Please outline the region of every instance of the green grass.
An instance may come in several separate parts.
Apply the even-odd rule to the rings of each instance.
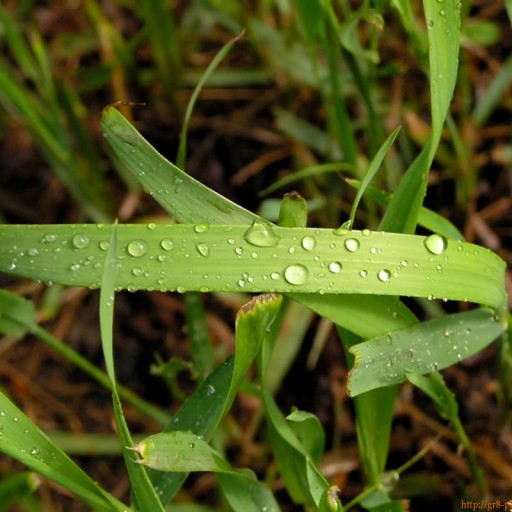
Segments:
[[[345,350],[348,369],[347,391],[354,401],[356,428],[366,488],[344,506],[347,510],[358,504],[369,510],[403,510],[394,496],[394,475],[407,471],[426,452],[422,451],[398,469],[387,464],[397,386],[408,381],[427,394],[440,415],[451,424],[467,456],[479,495],[487,493],[487,482],[459,416],[457,403],[439,371],[472,357],[499,338],[502,345],[503,397],[507,399],[510,365],[505,262],[487,248],[464,241],[457,226],[424,205],[430,170],[447,153],[447,136],[461,159],[465,153],[462,130],[449,112],[459,73],[460,38],[467,12],[460,13],[457,2],[425,0],[423,13],[412,12],[409,3],[397,0],[388,6],[380,2],[355,8],[348,2],[262,2],[255,14],[232,2],[211,2],[188,8],[181,27],[163,1],[130,8],[141,25],[127,42],[93,1],[87,6],[104,60],[83,84],[100,89],[110,85],[120,102],[104,108],[100,125],[122,181],[133,191],[135,181],[163,207],[168,217],[128,223],[109,223],[114,210],[97,146],[82,124],[85,92],[52,75],[50,52],[32,24],[0,8],[1,42],[11,57],[0,65],[1,103],[23,126],[91,224],[0,225],[0,272],[60,285],[100,288],[100,329],[106,372],[101,371],[38,324],[34,305],[10,291],[0,291],[0,332],[15,339],[32,333],[111,392],[116,428],[131,486],[131,504],[124,504],[95,482],[58,445],[58,439],[44,433],[3,391],[0,395],[0,450],[25,466],[65,488],[93,510],[161,510],[179,505],[179,494],[189,472],[216,472],[221,510],[280,510],[279,496],[271,491],[279,480],[291,501],[309,510],[344,511],[336,489],[322,471],[327,436],[319,419],[306,410],[283,414],[275,397],[300,348],[314,313],[335,326]],[[287,82],[288,91],[307,90],[321,104],[323,127],[315,126],[291,101],[275,110],[276,125],[295,142],[297,172],[270,184],[262,195],[294,182],[323,207],[316,216],[321,226],[307,227],[307,203],[298,193],[284,196],[275,223],[223,197],[186,173],[191,116],[207,83],[261,84],[274,74]],[[122,289],[184,293],[196,388],[172,416],[117,383],[114,348],[115,296]],[[430,125],[423,146],[414,147],[414,135],[384,122],[388,91],[382,91],[380,78],[391,71],[380,66],[380,51],[389,15],[403,30],[429,90]],[[137,63],[129,49],[150,49],[155,69],[137,74],[140,84],[160,82],[165,93],[150,95],[150,107],[184,115],[175,164],[160,154],[129,119],[138,108],[124,99],[126,74]],[[264,448],[269,468],[256,474],[249,468],[237,468],[227,455],[228,418],[239,390],[251,395],[261,406],[251,429],[265,423]],[[222,292],[256,294],[241,307],[235,320],[235,353],[220,364],[209,338],[201,294]],[[214,26],[230,34],[197,82],[186,108],[180,105],[179,88],[187,79],[185,44],[195,45]],[[477,125],[487,122],[511,78],[508,61],[469,115]],[[32,473],[19,473],[0,482],[0,493],[24,504],[39,484]],[[164,429],[133,441],[122,402],[130,404]],[[262,60],[255,79],[251,70],[221,68],[242,43]],[[459,180],[467,198],[474,194],[474,169]],[[447,300],[475,304],[470,308],[441,308]],[[335,173],[341,170],[351,175],[346,182],[356,189],[355,197]],[[24,22],[34,31],[30,46],[21,34]],[[437,313],[430,319],[417,304]],[[377,204],[387,206],[382,216]],[[245,26],[246,36],[236,36]]]

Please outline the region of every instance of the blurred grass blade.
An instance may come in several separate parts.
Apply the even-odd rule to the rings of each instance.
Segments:
[[[1,429],[0,446],[0,451],[13,458],[31,469],[70,491],[93,510],[104,512],[121,511],[127,511],[127,506],[108,494],[95,483],[26,416],[0,391],[0,425]]]
[[[199,95],[211,76],[233,47],[243,34],[240,35],[226,43],[211,61],[206,70],[197,84],[187,105],[187,106],[180,134],[180,140],[176,162],[178,168],[184,169],[186,162],[188,128],[192,113]]]
[[[102,125],[106,137],[122,163],[137,179],[146,190],[179,222],[241,224],[250,224],[257,216],[250,212],[229,201],[191,177],[159,154],[122,115],[115,107],[108,107],[103,112]]]
[[[20,338],[29,332],[41,339],[53,350],[71,362],[106,388],[111,389],[110,381],[107,375],[73,349],[52,335],[46,330],[38,325],[36,321],[36,311],[31,302],[15,294],[5,290],[0,290],[0,333]],[[119,386],[118,391],[121,397],[132,404],[144,414],[161,424],[167,423],[170,416],[157,407],[152,405],[124,386]]]
[[[117,228],[119,248],[116,287],[130,290],[147,289],[190,291],[226,291],[259,292],[263,291],[298,294],[311,294],[307,303],[320,304],[326,294],[366,294],[445,298],[475,302],[501,311],[506,302],[504,283],[505,263],[488,249],[471,244],[448,240],[438,235],[424,236],[353,230],[347,233],[337,233],[327,229],[272,227],[268,224],[257,223],[252,226],[166,225],[121,225]],[[0,271],[73,286],[99,287],[101,283],[101,270],[109,240],[110,228],[92,225],[53,225],[46,226],[0,226],[0,235],[4,249],[0,254]],[[188,272],[192,264],[195,273]]]
[[[39,476],[32,472],[21,472],[19,473],[14,473],[9,476],[3,478],[0,482],[0,512],[8,512],[15,503],[31,494],[39,487],[41,480]]]
[[[473,474],[478,485],[480,493],[483,495],[487,492],[485,481],[484,473],[476,458],[472,445],[466,433],[459,415],[459,408],[455,396],[446,385],[441,374],[437,371],[425,376],[415,373],[411,373],[407,374],[408,380],[425,393],[432,399],[440,415],[444,418],[450,421],[455,430],[461,444],[465,449],[469,459]]]
[[[309,177],[321,175],[327,173],[346,171],[353,171],[354,167],[353,165],[342,162],[338,163],[330,163],[314,165],[306,167],[295,172],[276,181],[266,188],[262,190],[259,194],[260,197],[265,196],[285,186]]]
[[[17,338],[22,338],[29,330],[29,326],[35,324],[36,320],[36,312],[32,303],[15,294],[8,291],[0,289],[0,333]]]
[[[390,333],[353,346],[350,351],[355,357],[355,363],[349,375],[348,390],[351,397],[372,389],[400,383],[406,380],[408,373],[428,373],[442,369],[470,357],[498,338],[505,330],[505,326],[497,321],[494,313],[484,309],[477,309],[471,311],[449,315],[425,322],[408,329]]]
[[[349,219],[349,225],[351,229],[354,224],[356,211],[360,201],[364,194],[369,184],[379,169],[384,159],[395,140],[400,130],[399,126],[389,135],[378,151],[370,163],[366,172],[357,191],[357,193],[352,206]]]
[[[133,500],[138,510],[165,511],[144,467],[137,464],[132,458],[132,454],[128,448],[134,444],[124,417],[117,389],[115,374],[113,348],[113,323],[115,292],[117,273],[117,224],[114,224],[105,261],[101,283],[100,306],[100,328],[102,345],[107,373],[111,382],[113,406],[116,425],[123,448],[123,454],[132,487]]]
[[[432,133],[426,145],[402,178],[383,218],[381,229],[394,232],[413,233],[416,225],[419,212],[426,192],[427,180],[427,175],[434,158],[442,133],[442,128],[447,115],[457,78],[460,32],[460,3],[452,1],[439,2],[435,0],[424,0],[424,5],[429,44],[429,72],[431,99],[432,123]]]

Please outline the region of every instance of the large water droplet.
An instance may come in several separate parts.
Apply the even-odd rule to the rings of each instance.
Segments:
[[[199,253],[204,257],[208,257],[210,253],[210,249],[209,248],[206,244],[202,243],[199,243],[195,245]]]
[[[72,239],[72,243],[75,248],[78,249],[83,249],[89,245],[89,238],[84,234],[76,234]]]
[[[139,257],[143,256],[147,253],[148,247],[145,241],[141,240],[134,240],[129,243],[127,247],[127,250],[130,255],[134,257]]]
[[[438,255],[443,253],[447,248],[448,243],[446,238],[437,234],[433,234],[425,238],[424,244],[428,251],[434,254]]]
[[[170,239],[164,239],[160,242],[160,246],[161,246],[163,250],[168,251],[172,250],[174,247],[174,242]]]
[[[383,282],[388,282],[391,278],[391,272],[387,269],[383,269],[379,271],[377,275],[378,279]]]
[[[316,239],[310,236],[304,236],[302,239],[301,244],[304,250],[310,251],[310,250],[314,249],[316,245]]]
[[[341,263],[337,261],[334,261],[330,263],[328,267],[329,271],[333,273],[339,273],[342,269],[342,265]]]
[[[280,237],[276,235],[272,228],[269,224],[256,220],[254,222],[244,234],[244,239],[249,243],[256,246],[261,247],[273,247],[277,245],[279,241]]]
[[[346,249],[350,252],[354,252],[358,250],[360,246],[360,244],[358,240],[354,238],[350,238],[345,240],[344,244]]]
[[[307,280],[309,274],[308,269],[303,265],[299,264],[295,264],[287,267],[284,272],[284,276],[286,281],[291,284],[295,285],[299,285],[304,284]]]

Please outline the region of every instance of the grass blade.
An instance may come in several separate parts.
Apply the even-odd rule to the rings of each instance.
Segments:
[[[500,336],[507,329],[503,324],[497,321],[494,313],[484,309],[477,309],[471,311],[449,315],[425,322],[408,329],[395,332],[353,346],[350,351],[355,357],[355,363],[349,375],[348,388],[349,393],[354,396],[372,389],[405,382],[408,373],[418,373],[423,374],[442,369],[472,356]]]
[[[471,244],[448,240],[438,235],[423,236],[354,230],[343,234],[326,229],[272,227],[257,224],[253,226],[163,225],[121,225],[117,227],[119,248],[116,286],[130,290],[148,289],[188,291],[229,291],[258,292],[265,291],[322,295],[331,294],[367,294],[445,298],[479,303],[497,309],[504,307],[506,296],[504,286],[505,263],[488,249]],[[105,249],[108,245],[110,228],[92,225],[53,225],[44,226],[0,226],[0,233],[5,249],[0,255],[0,271],[75,286],[99,287],[101,281],[101,270],[105,260]],[[311,303],[318,303],[320,298],[311,296]],[[192,264],[195,272],[189,272]]]
[[[113,322],[115,290],[117,275],[117,223],[113,228],[109,243],[109,247],[105,261],[101,283],[102,287],[100,297],[100,326],[102,345],[107,373],[111,383],[115,421],[123,447],[123,455],[132,486],[133,499],[138,510],[165,511],[144,467],[137,464],[131,457],[129,447],[134,445],[124,417],[116,385],[113,350]]]

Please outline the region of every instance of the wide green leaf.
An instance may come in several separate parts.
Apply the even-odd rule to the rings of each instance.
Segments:
[[[116,287],[131,290],[223,291],[311,293],[321,296],[327,294],[365,294],[433,297],[474,302],[498,309],[505,304],[504,275],[505,263],[488,249],[471,244],[447,240],[439,235],[419,236],[367,231],[335,231],[324,229],[272,227],[257,223],[250,227],[239,226],[179,225],[119,225],[118,230],[118,261]],[[0,226],[0,235],[4,249],[0,256],[0,270],[27,277],[76,286],[99,287],[111,228],[92,225],[56,225],[52,226]]]

